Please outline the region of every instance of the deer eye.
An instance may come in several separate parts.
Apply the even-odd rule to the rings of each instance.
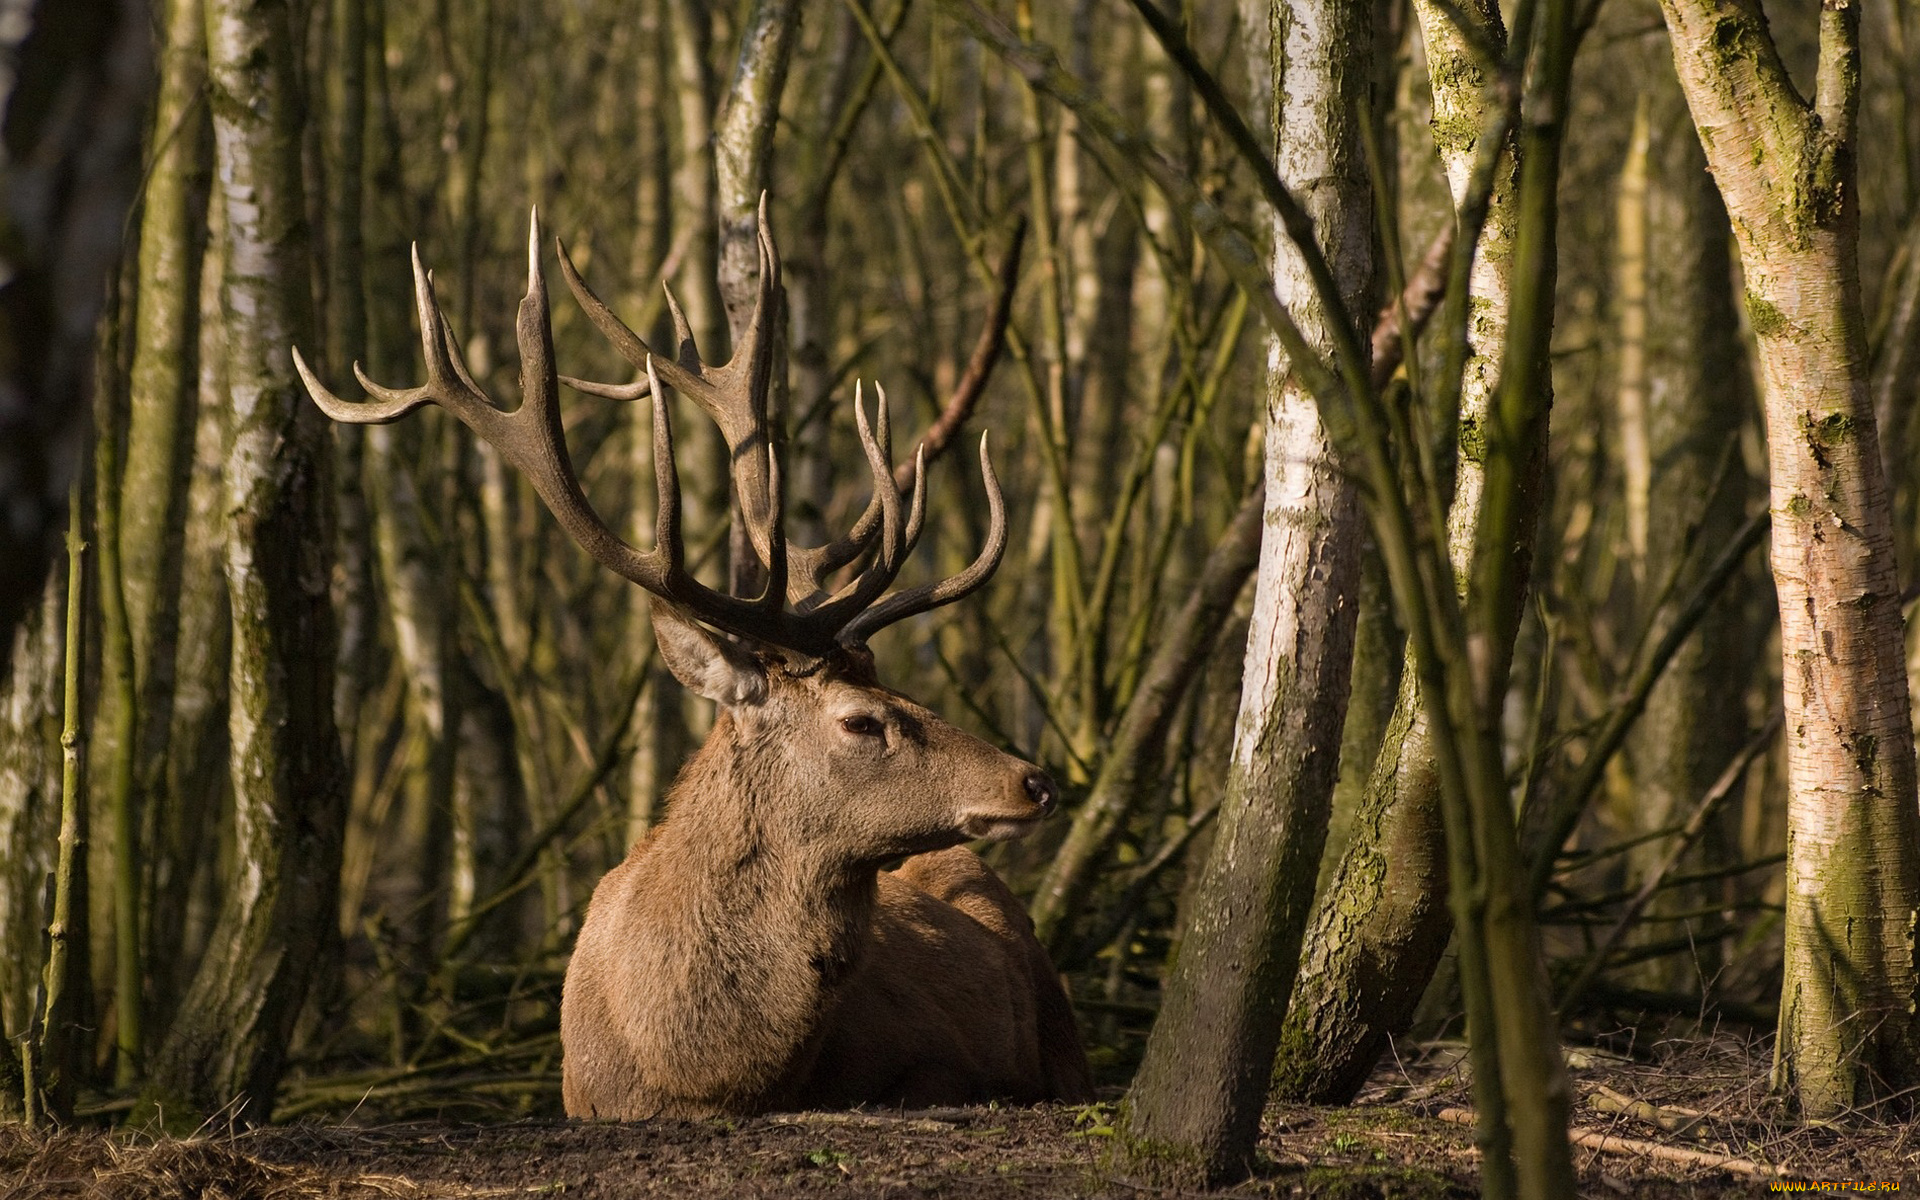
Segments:
[[[843,729],[856,736],[877,738],[884,736],[884,726],[877,718],[865,713],[852,715],[842,718],[841,723]]]

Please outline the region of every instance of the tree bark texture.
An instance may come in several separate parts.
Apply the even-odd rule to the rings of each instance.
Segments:
[[[200,261],[205,242],[208,133],[205,99],[205,24],[200,0],[171,0],[167,7],[151,145],[154,161],[144,193],[125,459],[120,485],[120,577],[132,647],[139,714],[133,769],[135,791],[143,810],[161,790],[174,691],[181,583],[181,555],[198,396],[199,303]]]
[[[1351,481],[1336,461],[1315,404],[1275,346],[1268,368],[1265,525],[1237,726],[1217,831],[1130,1100],[1129,1136],[1217,1177],[1244,1170],[1251,1158],[1326,832],[1351,669],[1362,513]],[[1359,126],[1371,71],[1370,0],[1270,6],[1273,33],[1268,70],[1274,83],[1276,167],[1311,215],[1349,313],[1370,313],[1372,203]],[[1274,275],[1277,292],[1321,348],[1331,342],[1330,315],[1316,304],[1303,260],[1276,221]]]
[[[224,905],[205,956],[154,1065],[148,1101],[172,1121],[212,1116],[253,1123],[268,1118],[291,1031],[336,912],[344,784],[331,695],[334,632],[329,604],[331,538],[326,443],[320,416],[301,396],[288,348],[309,336],[310,263],[300,172],[300,125],[286,7],[280,3],[212,0],[206,8],[219,199],[225,208],[227,255],[224,287],[230,422],[225,484],[227,527],[225,571],[233,617],[230,728],[236,842]]]
[[[225,539],[226,376],[225,321],[222,311],[225,264],[224,206],[210,207],[208,245],[200,263],[197,391],[192,473],[186,501],[181,577],[196,584],[182,589],[164,777],[157,802],[149,807],[145,944],[178,949],[148,961],[152,1028],[164,1031],[189,981],[210,924],[208,896],[216,892],[215,833],[227,789],[227,709],[231,624],[223,566]]]
[[[1913,929],[1920,912],[1920,825],[1889,502],[1868,384],[1865,327],[1857,260],[1859,222],[1854,130],[1858,99],[1860,2],[1829,0],[1821,8],[1816,94],[1805,100],[1789,80],[1756,0],[1663,0],[1680,81],[1733,225],[1742,264],[1748,320],[1756,340],[1769,445],[1773,567],[1780,614],[1788,753],[1788,851],[1784,979],[1774,1081],[1810,1116],[1832,1115],[1920,1081],[1920,1034],[1913,1017],[1920,994]]]
[[[1276,1065],[1276,1087],[1291,1100],[1344,1104],[1356,1093],[1392,1036],[1404,1031],[1447,945],[1452,923],[1446,904],[1447,872],[1437,770],[1418,675],[1409,659],[1344,851],[1311,922]],[[1471,574],[1484,485],[1484,435],[1506,339],[1516,213],[1514,159],[1509,155],[1498,172],[1469,282],[1468,350],[1461,387],[1454,497],[1447,518],[1450,555],[1458,580]],[[1498,103],[1471,46],[1440,5],[1414,0],[1433,96],[1433,135],[1456,207],[1464,201],[1478,142]],[[1493,45],[1505,46],[1505,31],[1493,0],[1473,0],[1462,6]],[[1522,599],[1518,592],[1506,599],[1516,615]]]
[[[14,631],[9,669],[0,685],[0,845],[6,848],[0,867],[0,1034],[8,1043],[0,1055],[18,1066],[17,1052],[33,1021],[33,1006],[43,961],[46,883],[52,871],[60,813],[61,761],[60,747],[65,589],[63,576],[50,572],[41,597]],[[19,1111],[19,1091],[0,1097],[0,1116]]]

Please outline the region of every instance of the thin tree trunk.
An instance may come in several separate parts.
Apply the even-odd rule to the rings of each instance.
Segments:
[[[720,292],[720,239],[713,110],[715,88],[710,60],[712,43],[711,12],[702,0],[669,0],[673,41],[678,153],[673,182],[676,244],[686,247],[674,288],[702,356],[708,363],[726,361],[730,347],[728,314]],[[683,500],[687,528],[715,529],[729,506],[727,452],[717,427],[684,400],[674,409],[676,444],[684,445]],[[688,722],[698,734],[712,718],[704,700],[686,699]],[[694,569],[702,580],[711,583],[731,579],[724,560],[718,568]]]
[[[111,888],[97,899],[105,903],[96,932],[103,935],[110,916],[112,940],[96,946],[112,976],[102,976],[96,987],[113,998],[116,1086],[127,1087],[134,1081],[142,1034],[138,892],[140,846],[133,774],[139,733],[133,646],[122,588],[120,514],[122,503],[121,456],[125,426],[122,377],[116,367],[121,355],[124,302],[116,302],[118,309],[103,324],[95,372],[94,525],[100,622],[99,699],[93,739],[97,773],[105,775],[103,802],[107,837],[96,841]]]
[[[60,737],[66,589],[64,572],[50,572],[41,602],[31,608],[14,633],[9,669],[0,685],[0,845],[8,848],[0,867],[0,1035],[7,1043],[0,1060],[19,1071],[19,1053],[35,1020],[34,1001],[40,983],[46,915],[43,910],[46,882],[53,873],[60,815],[61,776]],[[0,1093],[0,1120],[22,1115],[23,1092],[15,1088]],[[0,1082],[24,1084],[17,1078]]]
[[[1821,7],[1816,94],[1805,100],[1788,79],[1757,1],[1663,0],[1679,77],[1739,242],[1749,321],[1758,346],[1771,467],[1774,570],[1785,678],[1789,840],[1784,977],[1774,1082],[1809,1116],[1835,1115],[1920,1082],[1920,985],[1911,932],[1920,909],[1920,824],[1889,503],[1868,384],[1864,315],[1859,285],[1855,123],[1860,65],[1858,0],[1830,0]]]
[[[192,466],[184,522],[178,645],[164,777],[151,816],[146,945],[178,948],[150,960],[152,1029],[166,1031],[205,943],[206,913],[195,911],[207,889],[195,885],[218,874],[212,851],[227,789],[228,711],[231,623],[223,568],[225,531],[223,487],[226,452],[226,347],[222,307],[226,256],[224,205],[209,209],[209,239],[200,265],[197,393]]]
[[[448,870],[445,820],[454,813],[455,724],[460,719],[451,678],[456,645],[452,622],[460,608],[452,584],[445,579],[446,564],[430,545],[421,521],[421,499],[414,491],[411,472],[421,460],[421,426],[404,424],[367,429],[367,457],[377,559],[395,651],[407,684],[406,731],[396,752],[410,756],[396,802],[400,814],[397,837],[376,820],[365,829],[391,852],[365,849],[396,869],[380,909],[394,925],[407,949],[408,966],[423,971],[430,965],[433,938],[444,926]]]
[[[674,230],[671,157],[665,109],[671,84],[671,44],[666,37],[664,0],[648,0],[639,19],[635,81],[636,157],[638,161],[635,237],[631,258],[635,290],[658,288],[658,275],[670,256]],[[651,652],[651,594],[635,586],[628,594],[627,617],[633,667],[643,658],[648,676],[632,717],[634,751],[627,768],[628,807],[625,844],[637,843],[660,817],[660,805],[684,753],[679,692],[666,669]],[[634,503],[629,516],[630,537],[635,545],[649,545],[655,532],[653,507],[646,501],[654,492],[650,406],[628,406],[628,448]],[[635,296],[637,308],[645,297]]]
[[[326,241],[324,333],[329,377],[348,378],[353,364],[366,360],[365,211],[368,118],[367,87],[369,52],[367,0],[330,0],[324,54],[319,57],[324,76],[325,109],[321,133],[325,183],[324,220],[317,231]],[[360,708],[373,685],[376,618],[368,506],[363,476],[367,431],[356,426],[336,424],[332,430],[339,530],[333,589],[339,624],[338,668],[334,685],[334,713],[347,763],[355,761]]]
[[[1355,1095],[1392,1036],[1404,1030],[1447,945],[1452,920],[1446,906],[1447,868],[1438,776],[1422,692],[1410,653],[1400,690],[1358,809],[1348,845],[1311,922],[1276,1069],[1276,1087],[1288,1099],[1343,1104]],[[1460,382],[1459,450],[1446,534],[1457,578],[1471,573],[1484,489],[1484,435],[1506,339],[1515,229],[1515,169],[1509,156],[1499,168],[1469,281],[1468,353]],[[1478,139],[1494,115],[1496,98],[1486,89],[1471,46],[1442,8],[1426,0],[1414,0],[1433,92],[1433,132],[1456,207],[1465,201]],[[1476,0],[1464,6],[1490,44],[1504,48],[1505,31],[1492,0]],[[1506,601],[1517,619],[1524,589],[1517,585]],[[1523,545],[1531,542],[1531,521],[1521,520]],[[1496,647],[1503,662],[1512,647]]]
[[[158,1106],[170,1122],[214,1116],[252,1123],[269,1117],[293,1026],[336,911],[345,776],[332,711],[333,625],[329,605],[330,507],[325,436],[319,415],[301,399],[288,348],[311,335],[308,314],[311,263],[304,234],[299,118],[286,7],[278,3],[212,0],[207,4],[209,69],[228,253],[224,290],[231,427],[225,484],[228,518],[226,572],[232,615],[231,725],[236,852],[219,925],[153,1068],[146,1107]]]
[[[1187,600],[1168,622],[1111,740],[1086,800],[1076,809],[1072,825],[1034,895],[1030,910],[1038,939],[1056,954],[1063,950],[1096,872],[1142,793],[1149,790],[1176,716],[1214,648],[1261,556],[1265,488],[1249,496],[1213,548]]]
[[[1361,513],[1351,480],[1336,461],[1313,399],[1294,377],[1276,344],[1268,371],[1265,528],[1237,730],[1215,839],[1151,1037],[1129,1098],[1128,1135],[1157,1153],[1194,1161],[1209,1178],[1245,1171],[1250,1164],[1325,835],[1351,670]],[[1330,0],[1276,8],[1270,61],[1251,65],[1271,72],[1274,93],[1289,99],[1275,114],[1276,168],[1307,205],[1349,313],[1370,313],[1372,203],[1359,126],[1370,65],[1372,0]],[[1276,226],[1275,286],[1322,348],[1333,339],[1297,249]]]
[[[181,603],[183,537],[198,404],[201,257],[205,247],[209,141],[205,88],[205,21],[199,0],[170,0],[152,137],[156,155],[144,196],[128,433],[121,492],[138,500],[120,513],[121,581],[133,648],[140,718],[134,785],[144,811],[161,795],[171,723]]]
[[[1649,438],[1647,341],[1649,329],[1647,197],[1651,130],[1647,92],[1641,91],[1635,104],[1626,160],[1621,169],[1616,204],[1616,301],[1618,305],[1619,366],[1615,395],[1626,514],[1627,551],[1634,580],[1641,584],[1647,579],[1650,508],[1654,458]]]
[[[60,815],[57,857],[47,891],[44,969],[38,994],[39,1008],[24,1044],[22,1063],[29,1122],[38,1108],[59,1121],[71,1118],[73,1102],[92,1057],[86,1032],[91,1026],[89,950],[87,754],[82,712],[86,622],[82,486],[77,482],[70,492],[63,640]]]
[[[152,929],[145,904],[154,898],[152,861],[166,795],[166,765],[173,724],[186,519],[198,403],[201,260],[205,245],[209,145],[204,14],[199,0],[171,0],[165,15],[165,41],[150,144],[154,161],[144,195],[124,466],[114,485],[118,564],[106,600],[122,604],[132,716],[126,723],[126,745],[116,745],[110,779],[114,809],[128,817],[124,832],[143,852],[116,890],[120,1060],[119,1083],[130,1084],[142,1040],[144,934]]]

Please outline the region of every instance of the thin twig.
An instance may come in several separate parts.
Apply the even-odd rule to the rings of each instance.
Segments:
[[[929,466],[947,449],[977,404],[1006,343],[1006,336],[1015,295],[1027,226],[1023,217],[1017,223],[997,274],[998,284],[994,302],[963,374],[940,413],[919,441],[915,456],[909,456],[894,468],[894,484],[899,491],[910,492],[913,486],[916,455],[922,455]]]
[[[1607,935],[1595,949],[1561,1000],[1559,1011],[1564,1015],[1578,999],[1586,986],[1602,968],[1673,868],[1704,832],[1708,822],[1745,774],[1747,767],[1769,747],[1783,722],[1783,711],[1777,708],[1762,728],[1733,758],[1698,803],[1659,867],[1642,884]]]

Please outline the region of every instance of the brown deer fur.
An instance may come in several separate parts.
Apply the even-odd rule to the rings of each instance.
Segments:
[[[619,1118],[688,1117],[864,1103],[917,1106],[987,1101],[1087,1100],[1091,1095],[1087,1065],[1064,993],[1017,900],[962,841],[1027,833],[1053,804],[1052,784],[1037,769],[978,740],[875,681],[862,653],[798,661],[776,651],[752,657],[657,605],[655,626],[663,654],[679,679],[724,706],[713,731],[671,789],[666,820],[597,887],[566,980],[562,1009],[565,1105],[570,1115]]]

